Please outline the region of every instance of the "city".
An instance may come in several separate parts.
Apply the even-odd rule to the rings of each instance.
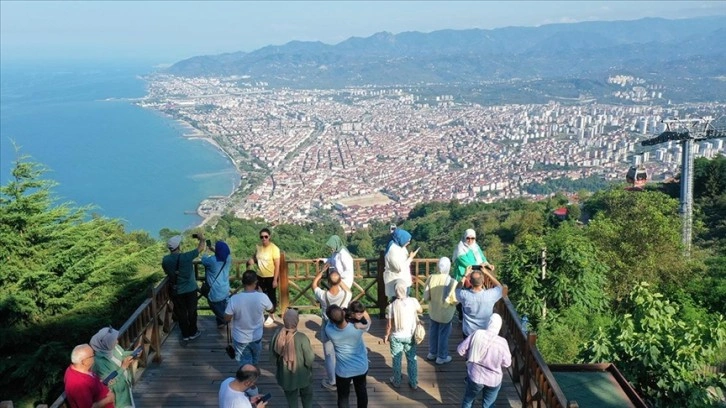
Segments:
[[[199,213],[205,217],[231,210],[240,218],[262,218],[275,223],[299,223],[318,220],[315,215],[332,210],[347,232],[366,227],[370,220],[404,218],[418,202],[458,200],[463,203],[521,197],[542,198],[526,193],[525,185],[560,178],[578,179],[593,176],[615,181],[622,181],[629,165],[644,164],[654,180],[666,180],[678,174],[681,146],[676,142],[644,149],[637,143],[666,129],[661,120],[686,115],[719,117],[726,112],[726,104],[706,103],[675,106],[663,101],[663,89],[648,91],[636,77],[616,76],[608,79],[624,88],[615,95],[641,102],[662,100],[663,105],[605,105],[590,101],[579,103],[552,102],[542,105],[531,104],[488,106],[458,102],[453,94],[423,97],[403,88],[358,87],[334,90],[272,89],[243,77],[211,78],[188,78],[158,74],[150,81],[148,95],[139,103],[142,107],[157,109],[194,128],[190,136],[208,138],[228,155],[240,172],[242,182],[234,197],[211,198],[200,204]],[[696,156],[711,157],[725,151],[723,139],[696,143]]]

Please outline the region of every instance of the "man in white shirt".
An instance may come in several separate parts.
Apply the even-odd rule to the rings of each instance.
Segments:
[[[268,296],[261,292],[256,291],[257,281],[257,273],[252,270],[248,270],[243,273],[242,282],[245,290],[235,295],[230,298],[225,311],[225,320],[228,322],[232,321],[232,335],[237,360],[241,366],[248,364],[257,365],[261,351],[261,341],[263,333],[264,315],[266,311],[272,311],[274,307]],[[256,387],[247,394],[256,395]]]
[[[317,300],[320,304],[322,309],[321,340],[323,344],[326,373],[327,377],[322,380],[322,386],[327,389],[332,390],[336,390],[335,369],[335,351],[332,342],[328,339],[325,331],[325,327],[328,321],[328,317],[325,312],[330,305],[336,305],[342,308],[346,308],[351,300],[352,294],[341,286],[341,275],[336,271],[331,271],[328,276],[328,284],[329,288],[327,291],[319,287],[320,280],[322,279],[322,271],[317,274],[312,283],[312,287]]]
[[[256,383],[260,373],[259,369],[252,365],[248,364],[240,367],[234,377],[230,377],[223,381],[221,384],[218,396],[219,404],[219,408],[252,408],[253,406],[257,408],[262,408],[266,407],[267,403],[262,401],[259,395],[249,398],[245,392],[253,387],[256,388]]]

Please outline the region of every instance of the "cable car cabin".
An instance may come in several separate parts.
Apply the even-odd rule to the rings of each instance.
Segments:
[[[648,179],[648,175],[645,167],[641,166],[631,166],[628,171],[626,175],[626,180],[632,187],[628,190],[642,190],[646,183]]]

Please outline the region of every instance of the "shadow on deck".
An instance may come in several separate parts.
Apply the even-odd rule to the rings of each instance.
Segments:
[[[217,407],[219,386],[222,381],[236,372],[237,363],[225,354],[226,334],[224,329],[218,330],[213,316],[199,316],[199,326],[204,334],[186,346],[181,346],[179,331],[176,327],[164,344],[164,363],[149,365],[134,388],[134,397],[137,407]],[[456,354],[455,348],[462,339],[461,326],[455,321],[449,346],[453,361],[445,365],[438,365],[425,359],[428,349],[428,336],[418,348],[419,389],[414,391],[406,386],[404,358],[404,378],[401,388],[396,389],[385,382],[392,374],[389,346],[381,341],[385,330],[385,321],[374,318],[371,330],[363,337],[369,352],[368,394],[370,407],[398,406],[405,407],[459,406],[464,393],[466,370],[464,359]],[[313,369],[314,383],[314,407],[336,407],[336,393],[323,388],[319,385],[325,373],[322,346],[318,335],[321,319],[318,315],[305,314],[300,316],[299,330],[309,335],[316,357]],[[266,328],[263,338],[263,350],[260,360],[261,376],[257,384],[261,393],[271,392],[273,397],[268,406],[272,408],[287,406],[282,389],[276,384],[274,363],[270,360],[269,343],[275,328]],[[496,407],[521,407],[521,402],[509,374],[505,370],[504,381],[496,403]],[[356,406],[354,392],[351,387],[350,406]],[[474,405],[480,404],[480,398]]]

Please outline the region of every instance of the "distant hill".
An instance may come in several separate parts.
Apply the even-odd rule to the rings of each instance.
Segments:
[[[673,20],[650,18],[631,21],[591,22],[546,25],[538,27],[511,27],[495,29],[443,30],[429,33],[407,32],[396,34],[381,32],[366,38],[352,37],[333,46],[319,42],[293,41],[281,46],[267,46],[252,52],[193,57],[179,62],[168,68],[167,73],[189,76],[250,75],[254,81],[265,81],[276,86],[307,87],[336,87],[348,85],[411,85],[431,83],[477,83],[512,79],[601,78],[609,73],[628,72],[639,76],[652,75],[671,77],[713,77],[726,75],[726,16]]]

